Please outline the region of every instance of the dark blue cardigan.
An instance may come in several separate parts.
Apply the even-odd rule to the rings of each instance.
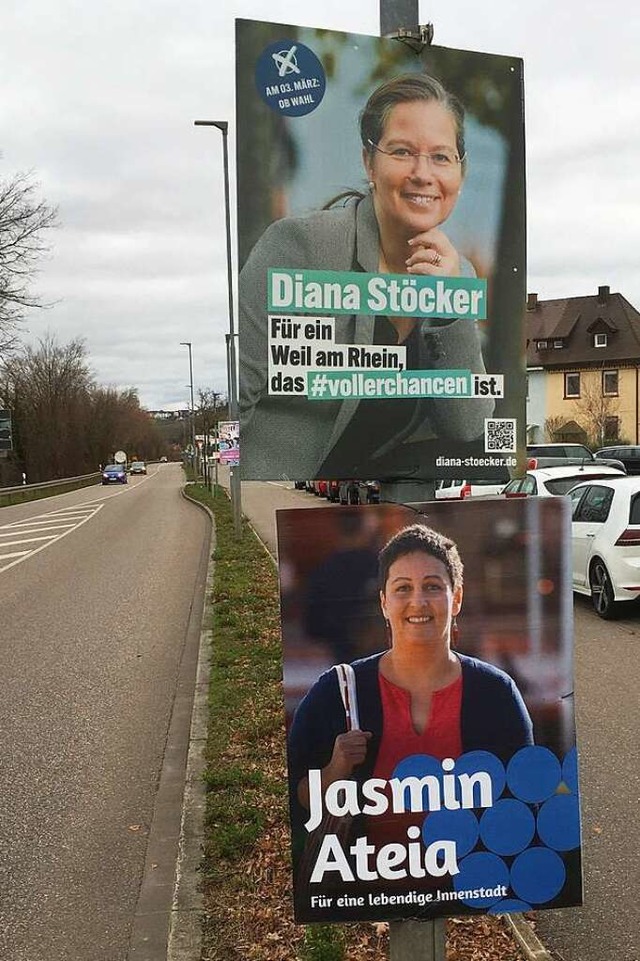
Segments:
[[[532,723],[521,695],[512,679],[504,672],[488,663],[457,653],[462,669],[461,737],[463,753],[475,750],[489,751],[505,762],[521,747],[533,744]],[[289,779],[292,821],[299,823],[307,818],[297,799],[297,786],[311,768],[323,769],[330,760],[336,736],[346,731],[345,714],[335,672],[332,668],[323,673],[298,706],[290,732],[288,746]],[[382,708],[378,678],[378,666],[383,652],[353,662],[356,680],[360,729],[373,732],[365,761],[356,771],[354,776],[361,783],[372,776],[382,735]]]

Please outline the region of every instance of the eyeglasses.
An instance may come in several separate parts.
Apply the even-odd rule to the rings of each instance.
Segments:
[[[385,150],[369,139],[368,144],[377,151],[389,157],[396,162],[407,166],[412,165],[421,158],[425,159],[433,166],[445,170],[452,170],[458,165],[462,164],[467,154],[460,158],[454,151],[445,148],[425,154],[401,146],[395,147],[390,150]]]

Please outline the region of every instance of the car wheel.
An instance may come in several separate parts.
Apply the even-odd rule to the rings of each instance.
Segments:
[[[591,566],[589,576],[589,580],[591,592],[591,598],[594,609],[598,615],[604,619],[610,619],[614,617],[616,612],[616,604],[614,598],[614,593],[609,574],[603,561],[598,559]]]

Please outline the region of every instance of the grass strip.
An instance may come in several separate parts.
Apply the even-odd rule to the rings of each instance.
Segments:
[[[62,484],[46,488],[34,489],[29,490],[28,488],[16,490],[11,493],[0,494],[0,508],[17,504],[34,501],[84,488],[88,486],[95,486],[98,482],[98,474],[80,481],[71,482],[68,484]]]

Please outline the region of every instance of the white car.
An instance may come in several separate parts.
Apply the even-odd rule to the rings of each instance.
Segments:
[[[617,478],[592,479],[573,488],[569,495],[572,505],[573,588],[576,592],[590,596],[596,613],[607,620],[617,614],[617,602],[636,600],[640,595],[640,476],[622,476]]]
[[[501,491],[508,497],[530,495],[547,496],[555,496],[567,494],[574,486],[584,480],[615,476],[620,477],[625,475],[623,470],[612,466],[589,464],[584,465],[568,465],[539,468],[527,471],[524,477],[511,480]]]
[[[436,482],[435,499],[466,499],[470,497],[498,495],[503,491],[505,480],[494,480],[477,479],[473,480],[440,480]]]

